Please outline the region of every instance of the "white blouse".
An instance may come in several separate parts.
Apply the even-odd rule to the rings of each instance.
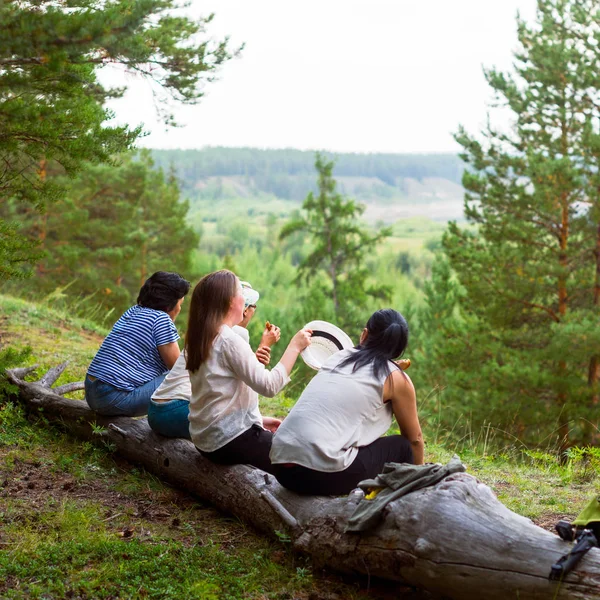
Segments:
[[[190,412],[189,416],[191,437],[196,447],[205,452],[212,452],[222,447],[256,424],[262,427],[262,418],[258,405],[258,394],[268,397],[274,397],[290,380],[285,367],[279,362],[270,372],[258,361],[249,344],[238,335],[227,325],[223,325],[214,341],[210,355],[197,371],[190,373],[191,389]]]
[[[384,372],[375,377],[372,363],[353,371],[354,363],[344,366],[339,365],[356,350],[347,348],[330,357],[306,387],[298,400],[273,437],[270,459],[273,464],[297,464],[320,472],[339,472],[349,467],[356,458],[359,448],[370,444],[386,433],[392,422],[392,402],[384,403],[383,394],[384,385],[388,375]],[[398,370],[397,366],[389,364],[391,370]]]

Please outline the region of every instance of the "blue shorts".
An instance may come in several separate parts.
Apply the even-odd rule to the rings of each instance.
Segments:
[[[153,431],[166,437],[191,439],[189,431],[189,423],[188,419],[189,411],[189,402],[185,400],[177,399],[158,402],[151,400],[148,409],[148,422]]]

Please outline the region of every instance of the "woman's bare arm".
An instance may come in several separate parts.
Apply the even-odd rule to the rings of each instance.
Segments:
[[[415,387],[409,377],[399,371],[395,371],[387,378],[384,388],[384,398],[389,399],[392,403],[392,409],[399,426],[401,433],[410,441],[413,452],[415,464],[423,464],[424,460],[424,443],[420,424],[418,416]]]
[[[157,346],[160,355],[163,361],[170,371],[179,357],[180,351],[178,344],[176,342],[172,342],[164,345]]]

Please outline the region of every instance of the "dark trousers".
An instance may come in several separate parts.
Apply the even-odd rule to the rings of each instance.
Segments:
[[[383,471],[384,464],[390,462],[414,464],[414,459],[411,444],[405,436],[394,435],[379,438],[369,445],[360,448],[356,457],[352,464],[343,471],[335,472],[325,472],[317,471],[298,465],[292,466],[274,465],[274,474],[281,485],[301,495],[345,495],[355,488],[360,481],[372,478]]]
[[[255,424],[248,430],[238,436],[224,446],[212,452],[205,452],[200,450],[201,454],[212,461],[219,464],[248,464],[259,468],[269,473],[273,473],[273,467],[270,461],[269,456],[273,434],[269,431]]]

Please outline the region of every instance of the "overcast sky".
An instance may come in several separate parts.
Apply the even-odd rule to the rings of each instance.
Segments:
[[[207,86],[205,98],[197,106],[177,108],[176,117],[182,127],[168,129],[158,121],[148,85],[129,78],[130,91],[125,98],[111,104],[119,122],[144,125],[149,134],[140,145],[157,148],[200,148],[204,146],[245,146],[272,148],[324,149],[341,152],[430,152],[458,150],[451,136],[460,123],[475,133],[484,124],[491,96],[482,72],[482,65],[509,69],[516,44],[516,12],[529,19],[533,18],[536,0],[192,0],[191,15],[217,13],[209,32],[216,37],[229,34],[234,45],[246,43],[241,56],[222,67],[218,81]]]

